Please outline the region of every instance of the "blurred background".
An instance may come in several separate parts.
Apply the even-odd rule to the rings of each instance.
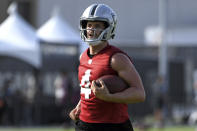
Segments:
[[[146,101],[143,103],[129,105],[129,113],[134,125],[140,129],[144,129],[147,127],[160,127],[174,125],[184,125],[189,126],[197,124],[197,58],[197,14],[195,11],[197,4],[197,0],[131,0],[124,1],[116,0],[111,1],[103,0],[95,1],[89,0],[5,0],[1,0],[0,3],[0,126],[56,126],[72,127],[73,125],[68,116],[69,111],[74,108],[79,99],[80,89],[77,76],[77,69],[79,62],[79,56],[88,46],[80,40],[79,29],[79,19],[83,12],[90,4],[97,3],[103,3],[109,5],[117,13],[118,19],[115,39],[110,41],[111,44],[116,46],[127,52],[132,59],[135,66],[142,78],[146,93]]]

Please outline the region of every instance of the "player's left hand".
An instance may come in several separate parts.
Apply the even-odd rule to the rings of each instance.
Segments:
[[[77,106],[77,107],[72,110],[69,114],[70,118],[74,121],[75,121],[79,120],[79,116],[81,111],[80,107]]]
[[[107,88],[107,87],[104,82],[105,81],[99,80],[99,81],[101,85],[101,88],[99,85],[98,87],[96,83],[95,80],[92,82],[91,89],[96,97],[103,100],[107,100],[107,98],[108,98],[110,94],[108,89]]]

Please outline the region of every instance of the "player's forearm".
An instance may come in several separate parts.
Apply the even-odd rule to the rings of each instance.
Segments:
[[[81,105],[81,101],[80,99],[76,107],[77,109],[79,106],[79,109]]]
[[[123,103],[127,104],[134,103],[143,102],[145,99],[145,92],[143,88],[142,88],[131,87],[127,89],[122,92],[117,93],[113,94],[110,94],[110,95],[106,97],[106,101],[118,103]]]

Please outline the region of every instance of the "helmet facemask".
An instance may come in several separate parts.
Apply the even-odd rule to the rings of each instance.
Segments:
[[[104,21],[100,21],[100,22],[104,22],[105,28],[106,29],[87,29],[87,22],[89,21],[84,21],[80,22],[83,23],[80,29],[81,37],[82,39],[90,45],[97,45],[103,41],[109,40],[107,39],[108,35],[107,37],[107,32],[109,32],[110,28],[108,23]],[[92,31],[93,33],[93,38],[88,38],[87,33],[88,31]],[[100,32],[98,36],[97,37],[97,32]]]

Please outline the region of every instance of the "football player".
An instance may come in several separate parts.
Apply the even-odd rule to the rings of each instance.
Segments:
[[[85,10],[80,18],[80,33],[82,40],[86,42],[90,46],[87,50],[81,54],[80,59],[80,64],[78,70],[78,77],[80,81],[81,93],[81,98],[77,106],[70,113],[71,119],[75,121],[76,125],[76,131],[133,131],[132,125],[129,119],[128,110],[127,104],[141,102],[145,101],[145,93],[142,81],[131,60],[129,56],[125,53],[116,47],[109,44],[108,40],[112,38],[113,39],[115,35],[115,31],[117,20],[117,16],[115,12],[108,6],[104,4],[92,4]],[[122,78],[130,87],[123,91],[112,94],[109,92],[104,82],[100,81],[102,86],[98,87],[95,83],[95,80],[104,75],[116,75]]]

